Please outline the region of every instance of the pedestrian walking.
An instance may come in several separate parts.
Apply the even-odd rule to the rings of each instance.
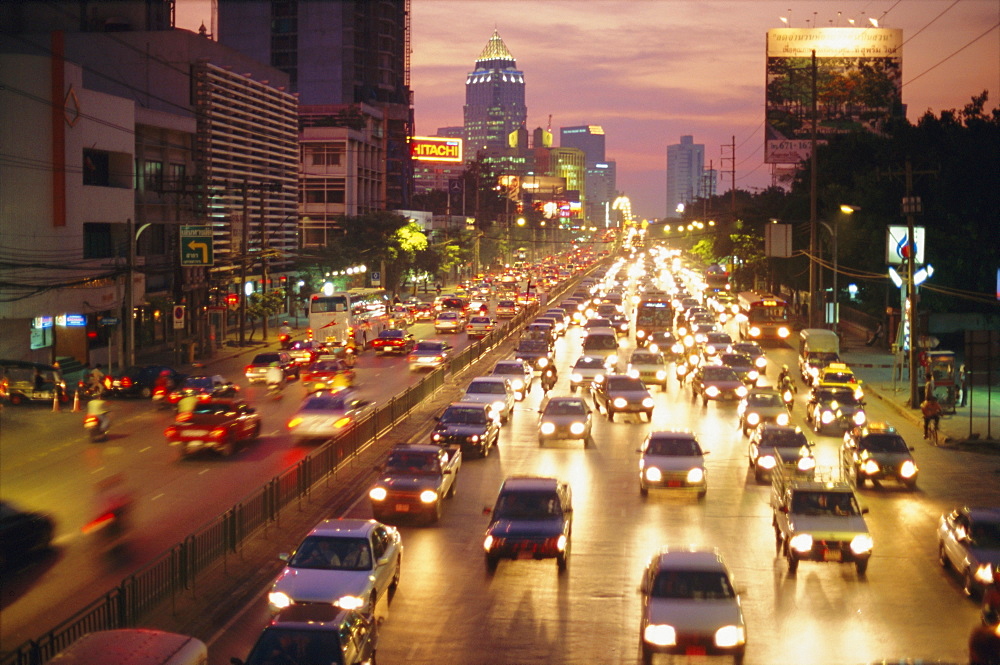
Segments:
[[[961,364],[959,369],[958,384],[961,392],[960,397],[960,407],[967,407],[967,402],[969,386],[968,373],[965,364]]]
[[[870,347],[878,343],[881,339],[884,334],[884,324],[880,321],[865,344]]]

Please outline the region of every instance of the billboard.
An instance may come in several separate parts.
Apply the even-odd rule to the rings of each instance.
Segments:
[[[902,265],[908,261],[910,253],[910,243],[907,242],[908,232],[908,226],[897,226],[889,225],[887,231],[886,262],[890,265]],[[923,265],[925,261],[925,228],[917,225],[914,229],[914,247],[916,251],[915,265]]]
[[[775,164],[797,163],[809,157],[812,128],[812,52],[816,54],[817,141],[831,135],[859,131],[880,131],[890,117],[902,113],[901,90],[902,30],[885,28],[783,28],[768,30],[766,42],[765,143],[765,162]]]
[[[415,160],[433,162],[459,163],[463,162],[463,140],[459,138],[421,137],[414,136],[409,138],[411,149],[411,158]]]

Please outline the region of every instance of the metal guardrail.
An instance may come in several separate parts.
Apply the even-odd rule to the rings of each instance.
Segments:
[[[123,579],[120,585],[107,592],[68,620],[0,657],[0,665],[41,665],[88,632],[135,627],[143,617],[168,598],[174,604],[178,595],[194,588],[199,575],[220,561],[226,566],[229,557],[237,555],[246,541],[268,525],[278,523],[283,509],[308,497],[315,486],[337,472],[338,468],[367,446],[387,434],[421,402],[444,385],[446,369],[438,368],[378,409],[369,417],[341,436],[326,443],[202,528],[189,536],[143,568]],[[452,358],[447,370],[452,375],[466,368],[522,327],[540,307],[536,304],[525,308],[514,317]],[[559,288],[558,295],[566,292],[572,282]]]

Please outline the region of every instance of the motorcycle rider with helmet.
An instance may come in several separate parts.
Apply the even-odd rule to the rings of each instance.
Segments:
[[[285,375],[279,363],[275,361],[268,366],[265,376],[265,381],[269,395],[270,394],[280,395],[285,383]]]

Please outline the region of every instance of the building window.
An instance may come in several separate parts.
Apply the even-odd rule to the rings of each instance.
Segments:
[[[340,166],[342,162],[342,157],[344,148],[342,144],[335,144],[331,145],[318,145],[306,148],[310,163],[314,166]]]
[[[90,259],[113,258],[115,255],[114,250],[114,246],[110,223],[83,223],[83,253],[85,259]]]
[[[186,173],[186,165],[184,164],[173,163],[169,165],[169,177],[172,188],[177,189],[183,189],[185,185]]]
[[[144,188],[148,191],[161,191],[163,187],[163,163],[159,161],[145,161],[143,166],[144,182]]]
[[[88,149],[83,150],[83,185],[110,187],[110,158],[109,153],[100,150]]]

